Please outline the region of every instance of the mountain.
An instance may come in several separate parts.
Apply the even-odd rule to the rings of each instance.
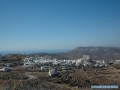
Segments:
[[[7,60],[15,60],[19,58],[22,58],[26,56],[31,56],[29,57],[34,56],[41,56],[45,58],[46,59],[51,59],[55,58],[60,60],[67,59],[78,59],[83,57],[83,55],[89,55],[92,60],[99,60],[112,61],[120,59],[120,47],[78,47],[70,51],[62,53],[40,53],[26,54],[27,55],[23,54],[22,56],[19,54],[12,54],[1,56],[0,56],[4,61],[4,59]]]
[[[107,60],[107,61],[111,60],[115,60],[120,59],[120,47],[78,47],[66,53],[61,53],[61,56],[67,58],[71,59],[75,59],[83,57],[83,55],[88,54],[86,55],[90,55],[91,59],[95,60],[99,59],[100,60]]]
[[[78,47],[70,51],[62,53],[40,53],[28,54],[31,56],[35,56],[36,55],[40,56],[44,56],[48,57],[52,59],[54,58],[59,59],[78,59],[83,57],[83,55],[89,55],[90,56],[92,60],[99,60],[112,61],[120,59],[120,47]]]

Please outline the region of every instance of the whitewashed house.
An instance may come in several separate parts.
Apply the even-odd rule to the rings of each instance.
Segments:
[[[120,60],[116,60],[112,63],[116,64],[120,64]]]
[[[48,75],[51,76],[57,75],[57,73],[56,69],[51,69],[50,71],[49,69]]]
[[[35,64],[36,63],[32,60],[34,59],[28,58],[26,58],[22,61],[24,61],[24,66],[31,66]]]
[[[48,71],[48,67],[46,66],[41,66],[40,70],[41,68],[41,71]]]
[[[96,60],[95,68],[96,67],[106,67],[107,65],[104,60],[99,61],[101,60]]]

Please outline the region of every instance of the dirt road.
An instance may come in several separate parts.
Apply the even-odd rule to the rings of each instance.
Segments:
[[[37,79],[37,77],[33,75],[31,75],[31,72],[27,72],[24,74],[30,78],[27,79]]]

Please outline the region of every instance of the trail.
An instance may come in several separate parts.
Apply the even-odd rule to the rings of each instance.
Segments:
[[[31,72],[27,72],[24,74],[30,78],[27,79],[37,79],[37,77],[33,75],[31,75]]]

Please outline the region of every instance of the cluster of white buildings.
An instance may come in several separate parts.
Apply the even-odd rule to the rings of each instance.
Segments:
[[[51,60],[52,59],[47,58],[49,59],[45,59],[44,57],[31,57],[23,59],[24,65],[22,66],[27,67],[36,65],[40,66],[40,70],[43,71],[48,71],[48,75],[51,76],[53,76],[57,74],[56,69],[55,68],[51,68],[52,66],[56,67],[57,66],[61,66],[62,68],[62,70],[67,70],[66,67],[68,68],[73,67],[82,67],[80,66],[85,67],[92,67],[90,66],[95,67],[106,67],[107,65],[104,60],[95,60],[93,61],[91,60],[89,55],[84,55],[83,58],[72,60],[59,60],[55,59],[55,58]]]
[[[103,60],[99,61],[101,60],[96,60],[95,67],[105,67],[109,64],[105,63],[105,61]]]
[[[116,60],[112,63],[116,64],[120,64],[120,60]]]
[[[90,60],[90,59],[89,55],[84,55],[83,58],[72,60],[58,60],[54,58],[55,59],[49,60],[51,59],[46,59],[42,57],[37,57],[35,58],[31,57],[23,59],[24,63],[24,66],[30,66],[36,64],[41,65],[48,64],[52,65],[51,64],[55,66],[55,65],[68,66],[74,66],[78,67],[82,65],[83,66],[91,66],[91,65],[96,67],[100,67],[107,66],[107,64],[103,61],[105,60],[100,61],[102,60],[98,60],[94,61]]]
[[[4,67],[0,67],[0,72],[12,71],[11,70],[10,64],[5,64],[5,66]]]

